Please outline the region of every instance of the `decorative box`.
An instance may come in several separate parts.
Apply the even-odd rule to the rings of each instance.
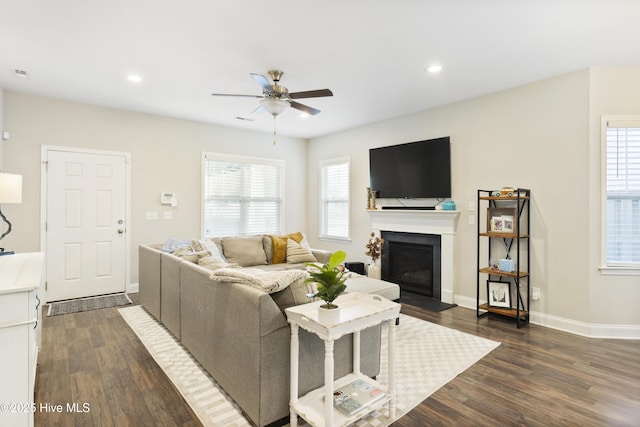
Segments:
[[[514,264],[513,260],[509,259],[500,259],[498,263],[498,266],[499,270],[506,272],[513,272],[515,268],[514,269]]]

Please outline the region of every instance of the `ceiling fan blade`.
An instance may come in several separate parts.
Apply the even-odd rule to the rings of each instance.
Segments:
[[[316,109],[299,103],[295,101],[289,101],[291,107],[301,111],[308,114],[313,115],[319,114],[321,111]]]
[[[260,99],[264,98],[262,96],[252,95],[231,94],[225,94],[215,93],[210,94],[213,96],[222,96],[241,97],[247,97]]]
[[[289,96],[292,99],[310,98],[321,97],[333,96],[332,90],[327,89],[316,90],[299,92],[290,93]]]
[[[262,87],[264,91],[268,93],[272,93],[273,91],[272,85],[271,85],[269,81],[265,76],[253,73],[250,73],[251,77]]]

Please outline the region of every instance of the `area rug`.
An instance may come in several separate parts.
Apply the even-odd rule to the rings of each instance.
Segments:
[[[50,303],[47,315],[51,316],[74,313],[98,309],[128,305],[133,303],[125,293],[94,297],[84,298],[58,302]]]
[[[433,393],[497,347],[500,343],[471,335],[402,314],[396,330],[396,359],[397,419],[408,412]],[[186,400],[205,426],[237,427],[250,425],[234,402],[179,343],[171,333],[140,306],[134,306],[118,309],[122,316]],[[381,410],[376,411],[354,424],[360,427],[374,427],[387,426],[395,420],[388,417],[386,404]],[[387,380],[387,330],[383,326],[381,370],[378,380],[384,384]]]
[[[405,292],[407,291],[401,293],[399,303],[406,304],[422,308],[426,310],[434,312],[438,312],[446,310],[457,306],[457,304],[452,304],[443,302],[434,298],[421,295],[415,293]]]

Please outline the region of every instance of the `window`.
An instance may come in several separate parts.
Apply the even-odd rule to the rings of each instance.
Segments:
[[[640,267],[640,117],[632,118],[624,118],[605,120],[606,128],[606,174],[605,199],[606,209],[603,213],[606,219],[605,232],[606,236],[605,259],[607,267],[625,267],[636,268]]]
[[[203,237],[251,234],[281,234],[284,213],[283,204],[284,162],[279,160],[260,159],[209,153],[203,153]]]
[[[320,237],[325,238],[343,240],[349,240],[349,166],[350,162],[349,158],[340,158],[321,162],[321,212]]]

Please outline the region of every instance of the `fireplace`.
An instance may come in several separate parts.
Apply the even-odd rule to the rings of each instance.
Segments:
[[[400,232],[382,231],[381,235],[385,242],[382,255],[382,279],[400,285],[402,292],[411,292],[441,300],[441,239],[439,235]]]
[[[377,233],[384,231],[393,231],[403,233],[411,233],[437,236],[440,240],[439,259],[434,255],[434,266],[438,265],[440,269],[440,292],[439,299],[446,303],[454,303],[453,285],[454,281],[454,240],[460,211],[428,210],[414,210],[408,209],[402,210],[387,209],[383,210],[367,210],[371,220],[371,228]]]

